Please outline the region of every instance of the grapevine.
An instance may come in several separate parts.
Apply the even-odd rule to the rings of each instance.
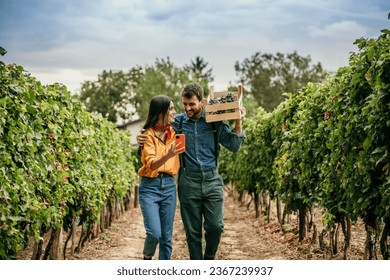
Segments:
[[[58,84],[44,86],[33,77],[26,73],[21,66],[9,65],[0,62],[0,152],[2,159],[0,166],[0,259],[15,258],[17,252],[27,246],[29,238],[33,237],[39,248],[50,231],[52,235],[61,229],[69,231],[73,224],[82,226],[84,231],[83,240],[91,236],[90,229],[102,216],[102,210],[124,199],[137,177],[134,167],[135,159],[128,134],[117,130],[114,125],[106,120],[84,111],[81,104],[72,97],[66,87]],[[47,247],[45,252],[37,251],[33,258],[50,258],[50,248]],[[101,220],[110,224],[110,219],[105,218]]]
[[[246,137],[244,145],[237,155],[221,161],[221,169],[227,174],[235,174],[229,178],[236,185],[239,192],[243,189],[252,194],[254,185],[258,194],[268,194],[271,198],[279,200],[283,203],[286,211],[299,211],[299,239],[303,240],[309,227],[304,218],[313,207],[318,207],[324,211],[323,220],[329,233],[332,256],[337,254],[337,225],[342,225],[344,237],[343,257],[347,258],[348,249],[351,241],[351,224],[361,219],[366,227],[366,258],[371,259],[376,258],[375,245],[379,240],[382,259],[389,259],[390,209],[390,176],[389,172],[390,158],[390,55],[390,30],[383,30],[381,35],[376,39],[360,39],[356,41],[360,51],[351,55],[349,66],[343,67],[321,84],[310,83],[298,93],[285,93],[286,100],[270,113],[265,113],[261,107],[257,115],[245,124]],[[282,225],[284,219],[279,219]]]

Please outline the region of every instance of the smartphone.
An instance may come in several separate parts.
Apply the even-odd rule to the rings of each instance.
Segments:
[[[179,143],[178,149],[181,149],[183,146],[185,149],[185,135],[183,134],[176,134],[176,143]]]

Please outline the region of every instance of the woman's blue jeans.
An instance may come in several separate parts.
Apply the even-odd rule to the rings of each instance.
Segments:
[[[144,220],[144,225],[146,232],[146,236],[143,253],[146,258],[150,258],[154,256],[156,249],[158,243],[159,245],[159,260],[170,260],[172,253],[172,240],[173,226],[176,204],[176,185],[174,179],[174,177],[165,173],[162,173],[156,178],[141,177],[139,189],[139,200]]]

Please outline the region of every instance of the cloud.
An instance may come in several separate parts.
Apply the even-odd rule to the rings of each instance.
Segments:
[[[234,0],[230,1],[218,0],[147,0],[97,0],[93,1],[81,0],[54,1],[49,0],[0,0],[0,7],[0,43],[9,52],[2,58],[9,63],[17,63],[44,81],[55,81],[62,82],[72,90],[79,88],[81,83],[87,79],[94,80],[104,70],[125,70],[137,66],[153,65],[156,59],[169,57],[174,64],[180,67],[188,63],[197,56],[202,56],[213,70],[217,83],[227,86],[228,81],[235,82],[234,63],[252,56],[255,52],[284,53],[296,51],[301,55],[311,55],[314,61],[323,62],[324,67],[334,69],[347,63],[349,54],[353,47],[354,40],[363,36],[377,36],[380,29],[388,27],[387,15],[389,8],[388,0],[364,1],[357,2],[352,0],[275,0],[271,3],[267,1],[249,0]]]
[[[343,21],[331,23],[323,27],[310,27],[310,36],[315,39],[320,38],[327,38],[332,39],[336,38],[346,40],[357,38],[363,36],[367,34],[367,28],[353,21]]]

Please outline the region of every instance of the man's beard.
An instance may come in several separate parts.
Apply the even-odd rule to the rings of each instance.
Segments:
[[[200,110],[195,110],[191,109],[191,110],[186,111],[187,116],[191,119],[197,119],[199,116]],[[188,114],[191,113],[191,115]]]

